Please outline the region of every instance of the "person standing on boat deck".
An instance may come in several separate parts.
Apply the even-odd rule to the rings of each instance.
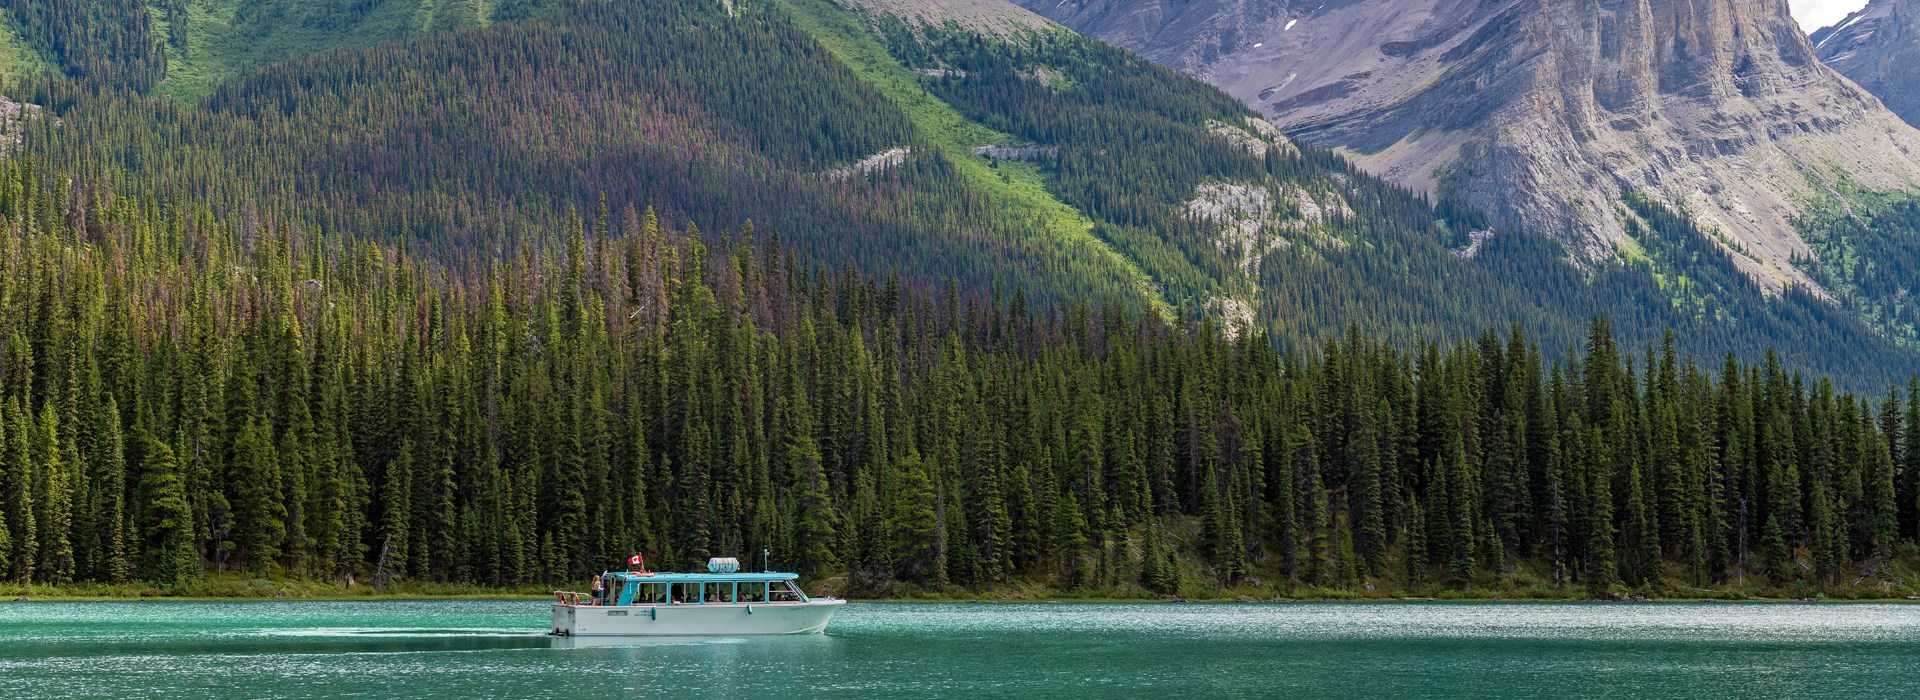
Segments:
[[[595,604],[597,604],[603,599],[605,592],[602,577],[599,575],[594,575],[592,579],[592,597]]]

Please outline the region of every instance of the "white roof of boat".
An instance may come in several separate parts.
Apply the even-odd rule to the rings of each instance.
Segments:
[[[756,582],[771,582],[797,579],[797,574],[789,572],[743,572],[727,574],[655,572],[648,573],[634,572],[607,572],[604,576],[642,583],[683,583]]]

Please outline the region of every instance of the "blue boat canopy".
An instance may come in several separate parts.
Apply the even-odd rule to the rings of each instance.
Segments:
[[[603,577],[608,584],[616,580],[631,583],[760,583],[790,581],[798,578],[797,573],[785,572],[743,572],[726,574],[700,573],[638,572],[625,571],[604,573]]]
[[[756,603],[805,602],[810,600],[796,583],[798,574],[789,572],[687,573],[632,571],[606,571],[595,577],[595,589],[589,594],[559,592],[560,603],[594,606],[748,604]]]

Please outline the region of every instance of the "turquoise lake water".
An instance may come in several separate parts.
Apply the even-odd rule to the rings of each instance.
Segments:
[[[1920,606],[1863,604],[1214,604],[848,605],[822,636],[602,641],[593,645],[543,636],[547,607],[536,600],[391,602],[71,603],[0,604],[0,698],[64,697],[167,698],[445,697],[624,698],[711,693],[706,697],[1144,697],[1180,700],[1224,696],[1304,698],[1330,697],[1879,698],[1920,697]]]

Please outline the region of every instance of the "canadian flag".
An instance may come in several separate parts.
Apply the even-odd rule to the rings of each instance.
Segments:
[[[628,564],[637,566],[643,564],[643,558],[641,554],[636,554],[629,558]]]

